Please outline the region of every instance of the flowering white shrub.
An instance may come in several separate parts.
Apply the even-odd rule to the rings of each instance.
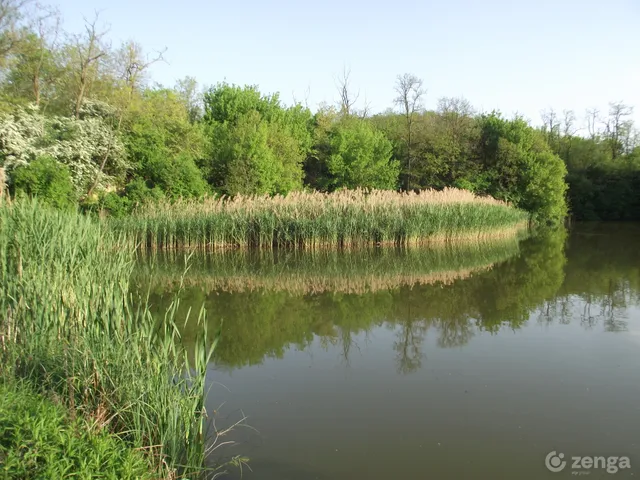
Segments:
[[[10,114],[0,115],[0,167],[5,167],[10,179],[12,170],[18,166],[27,164],[40,156],[48,156],[68,166],[73,183],[79,193],[83,193],[97,178],[99,187],[105,187],[113,182],[115,177],[121,175],[127,170],[126,151],[122,142],[109,123],[108,118],[111,113],[105,106],[96,102],[87,102],[87,108],[82,111],[81,119],[62,117],[44,117],[35,106],[19,109]],[[99,171],[104,161],[104,170]]]

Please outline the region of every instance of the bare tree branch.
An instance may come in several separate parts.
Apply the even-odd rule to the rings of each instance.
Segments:
[[[605,133],[610,143],[612,158],[615,159],[624,151],[624,146],[621,141],[632,128],[632,122],[625,119],[633,114],[633,108],[621,102],[613,102],[609,104],[609,116],[605,122]]]
[[[405,189],[408,190],[411,185],[412,136],[413,130],[414,117],[417,112],[422,109],[422,98],[426,92],[423,87],[423,81],[414,75],[406,73],[403,75],[399,75],[396,82],[395,89],[397,96],[394,101],[402,109],[406,122],[406,136],[405,140],[407,149],[407,174],[405,180]]]
[[[14,52],[20,42],[20,38],[19,25],[24,13],[24,8],[34,0],[0,0],[0,65],[5,62],[3,61]]]
[[[358,91],[354,96],[350,90],[350,80],[351,70],[345,66],[343,69],[342,75],[336,80],[336,86],[338,90],[340,98],[339,103],[340,112],[344,115],[350,115],[353,107],[359,98],[360,92]]]
[[[371,102],[367,100],[366,93],[364,99],[364,104],[363,108],[360,112],[359,116],[363,119],[369,117],[371,110]]]
[[[597,126],[599,119],[600,111],[596,108],[590,108],[586,110],[586,116],[588,132],[591,139],[595,139],[598,133]]]
[[[81,109],[91,78],[91,71],[94,64],[100,59],[106,55],[106,48],[103,44],[103,39],[109,30],[98,31],[97,25],[100,13],[96,11],[93,21],[88,21],[85,17],[85,26],[86,36],[82,37],[80,36],[76,37],[76,45],[78,57],[78,91],[76,96],[75,113],[75,117],[79,119]]]

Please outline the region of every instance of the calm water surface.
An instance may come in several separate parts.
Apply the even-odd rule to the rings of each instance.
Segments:
[[[212,387],[207,409],[216,409],[219,428],[232,423],[244,413],[251,428],[238,429],[229,437],[239,444],[218,453],[248,455],[253,471],[243,470],[245,479],[414,479],[568,478],[577,472],[592,478],[640,478],[640,225],[578,225],[569,232],[492,245],[432,251],[373,250],[368,252],[299,254],[289,253],[192,257],[181,296],[180,315],[205,303],[213,332],[223,318],[222,338],[208,374]],[[157,265],[151,276],[148,259],[142,260],[136,277],[138,285],[151,288],[151,300],[159,312],[174,298],[184,266],[184,258],[153,258]],[[560,474],[545,469],[544,457],[553,450],[572,456],[629,456],[632,468],[609,475],[602,469],[572,471],[570,463]]]

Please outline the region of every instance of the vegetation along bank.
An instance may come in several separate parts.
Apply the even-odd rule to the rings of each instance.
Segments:
[[[204,311],[180,316],[180,322],[192,322],[196,332],[201,324],[197,342],[191,343],[188,358],[177,334],[175,310],[180,302],[173,303],[160,324],[153,320],[144,299],[134,310],[129,300],[129,281],[133,266],[133,250],[96,220],[76,212],[56,211],[37,202],[25,200],[9,204],[5,201],[0,204],[0,389],[3,393],[0,406],[0,471],[5,478],[60,478],[67,474],[61,470],[68,467],[70,472],[113,478],[174,478],[178,474],[189,477],[202,470],[205,456],[205,370],[216,342],[206,336]],[[90,455],[81,470],[79,466],[91,441],[104,447],[102,463]],[[15,398],[15,405],[25,416],[9,414],[8,398]],[[60,456],[63,438],[68,438],[64,459]],[[30,427],[40,413],[38,431]],[[67,426],[57,435],[61,422]],[[47,443],[53,435],[56,442]]]

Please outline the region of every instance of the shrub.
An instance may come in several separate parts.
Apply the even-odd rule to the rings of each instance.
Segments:
[[[103,211],[114,217],[122,217],[130,213],[131,209],[129,200],[125,197],[121,196],[114,192],[109,192],[100,197],[97,206],[99,211]]]
[[[74,207],[76,203],[76,198],[68,167],[56,161],[50,157],[40,157],[26,165],[17,167],[13,172],[12,187],[16,195],[24,194],[33,197],[38,197],[44,203],[59,209],[69,209]]]
[[[201,197],[207,193],[208,189],[208,185],[192,158],[186,154],[181,154],[174,157],[170,157],[155,155],[148,159],[143,169],[143,175],[152,188],[156,187],[165,192],[169,198],[190,197]]]
[[[131,208],[134,209],[145,204],[157,202],[165,198],[164,192],[159,187],[149,188],[144,180],[140,178],[136,178],[130,182],[125,186],[125,195],[129,201]]]

